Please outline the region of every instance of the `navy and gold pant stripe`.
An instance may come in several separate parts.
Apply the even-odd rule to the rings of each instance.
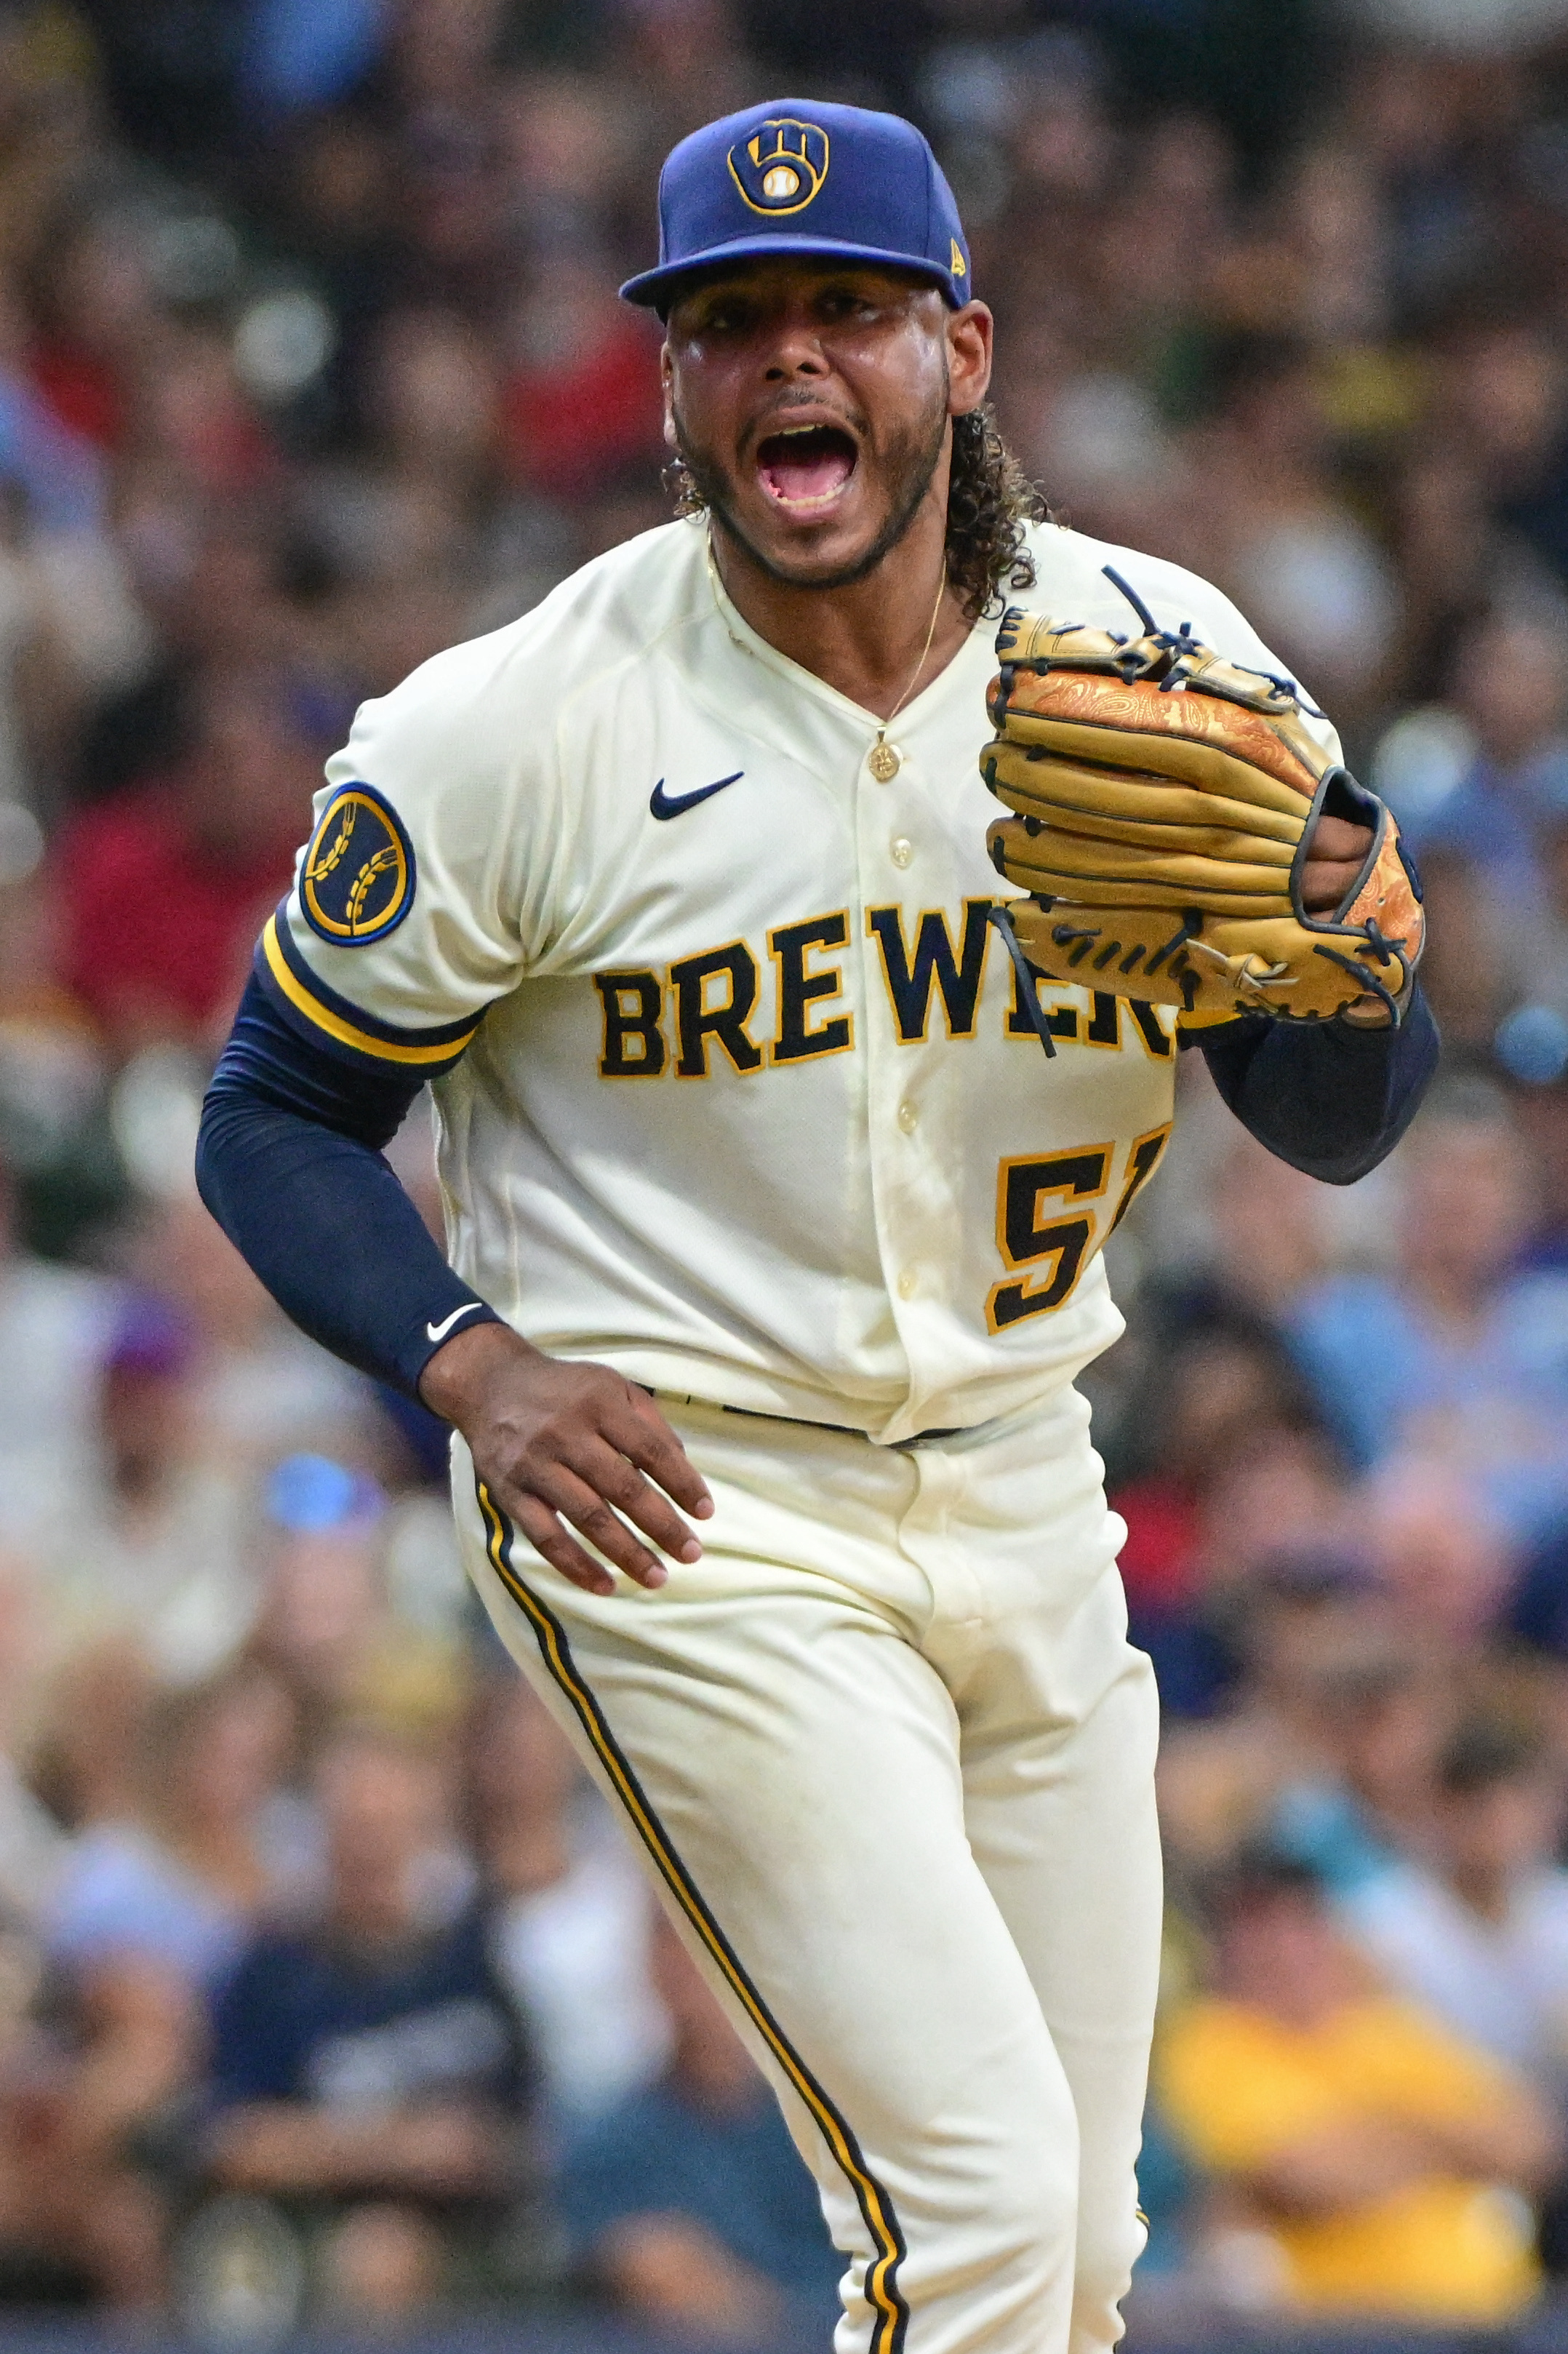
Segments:
[[[668,1836],[571,1655],[567,1637],[558,1619],[524,1582],[512,1563],[513,1530],[480,1480],[476,1483],[490,1563],[531,1625],[548,1671],[569,1702],[630,1821],[694,1929],[821,2131],[835,2160],[851,2186],[875,2251],[864,2279],[864,2295],[875,2318],[870,2354],[902,2354],[909,2312],[896,2280],[906,2244],[891,2200],[871,2171],[848,2123],[792,2045],[733,1949]]]

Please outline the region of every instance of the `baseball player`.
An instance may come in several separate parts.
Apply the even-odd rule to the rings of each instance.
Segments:
[[[1278,1153],[1341,1182],[1375,1163],[1411,1116],[1436,1045],[1413,981],[1311,1023],[1229,1007],[1202,1029],[1115,964],[1041,982],[998,927],[980,752],[1003,601],[1101,632],[1181,632],[1255,676],[1278,668],[1224,597],[1177,567],[1054,527],[1000,444],[985,407],[992,335],[952,196],[923,137],[893,116],[786,100],[706,126],[674,149],[662,175],[660,263],[622,291],[662,315],[668,433],[684,468],[683,516],[590,563],[517,623],[440,655],[361,714],[328,773],[292,893],[272,918],[207,1107],[198,1167],[204,1198],[289,1313],[338,1354],[420,1396],[453,1426],[453,1499],[471,1575],[498,1630],[626,1819],[680,1926],[775,2084],[844,2260],[838,2354],[1079,2354],[1110,2347],[1142,2232],[1134,2179],[1160,1928],[1151,1673],[1126,1641],[1117,1543],[1075,1376],[1121,1331],[1099,1250],[1163,1150],[1178,1045],[1195,1036],[1233,1109]],[[1366,870],[1378,811],[1351,801],[1293,832],[1303,908],[1339,909]],[[450,1264],[379,1155],[423,1084],[433,1082]]]

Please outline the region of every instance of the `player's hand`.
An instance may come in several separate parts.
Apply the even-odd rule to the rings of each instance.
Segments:
[[[1302,869],[1302,900],[1307,912],[1314,914],[1329,913],[1341,902],[1358,877],[1372,844],[1372,828],[1327,814],[1320,817],[1308,844],[1308,854]]]
[[[503,1324],[486,1323],[456,1334],[428,1362],[419,1384],[426,1405],[461,1430],[488,1491],[546,1561],[586,1591],[609,1595],[615,1579],[570,1533],[574,1528],[618,1568],[649,1589],[664,1584],[668,1572],[654,1546],[683,1564],[698,1561],[703,1549],[674,1504],[701,1520],[713,1514],[712,1498],[672,1429],[648,1394],[607,1366],[557,1360],[536,1350]]]

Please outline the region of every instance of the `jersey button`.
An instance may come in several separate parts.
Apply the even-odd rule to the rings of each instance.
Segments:
[[[917,1277],[913,1269],[906,1269],[898,1277],[896,1286],[897,1296],[903,1300],[907,1301],[914,1297],[917,1285]]]
[[[896,1117],[899,1128],[906,1135],[912,1134],[916,1128],[918,1116],[915,1105],[906,1099],[899,1106]]]
[[[893,839],[891,845],[891,858],[895,866],[902,870],[909,865],[913,854],[913,845],[907,838],[900,836]]]

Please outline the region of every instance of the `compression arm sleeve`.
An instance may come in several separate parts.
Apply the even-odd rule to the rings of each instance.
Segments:
[[[423,1083],[397,1066],[358,1069],[315,1045],[287,1023],[252,976],[206,1100],[197,1148],[196,1178],[202,1200],[260,1280],[297,1326],[342,1359],[416,1398],[423,1367],[452,1331],[498,1317],[452,1270],[383,1154]]]
[[[1436,1066],[1439,1044],[1436,1023],[1418,987],[1398,1029],[1360,1029],[1341,1022],[1292,1023],[1254,1015],[1195,1035],[1221,1096],[1251,1133],[1278,1158],[1324,1182],[1347,1185],[1376,1167],[1405,1131]]]

